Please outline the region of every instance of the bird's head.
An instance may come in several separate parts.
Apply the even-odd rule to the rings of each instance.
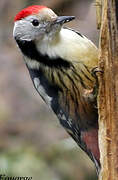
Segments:
[[[14,20],[15,22],[13,33],[14,38],[18,40],[23,40],[28,41],[37,40],[39,41],[46,38],[53,38],[57,32],[58,33],[60,31],[63,24],[72,20],[76,17],[72,16],[58,16],[50,9],[45,6],[33,5],[34,6],[30,6],[22,10],[16,15]]]

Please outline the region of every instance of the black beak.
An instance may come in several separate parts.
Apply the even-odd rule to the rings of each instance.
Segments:
[[[74,18],[75,20],[75,16],[58,16],[55,22],[55,23],[59,24],[63,25],[62,24],[72,21]]]

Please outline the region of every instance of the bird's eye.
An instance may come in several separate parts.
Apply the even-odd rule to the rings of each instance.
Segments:
[[[33,26],[38,26],[39,25],[39,21],[36,19],[35,18],[32,22]]]

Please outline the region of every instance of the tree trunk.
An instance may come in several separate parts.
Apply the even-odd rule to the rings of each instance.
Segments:
[[[100,35],[100,56],[99,67],[102,71],[103,69],[103,74],[98,74],[99,84],[98,104],[99,118],[99,144],[100,152],[101,170],[99,178],[99,180],[118,180],[118,24],[117,20],[118,0],[102,0],[102,17]]]

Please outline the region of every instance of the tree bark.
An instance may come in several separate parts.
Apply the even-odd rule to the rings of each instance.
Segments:
[[[97,29],[100,29],[101,25],[101,20],[102,6],[102,0],[96,0],[96,15],[97,25]]]
[[[102,71],[103,69],[103,74],[98,74],[99,84],[98,104],[99,120],[99,142],[100,154],[101,170],[99,178],[99,180],[118,180],[118,22],[117,20],[118,0],[102,0],[102,17],[100,35],[100,46],[99,67]]]

